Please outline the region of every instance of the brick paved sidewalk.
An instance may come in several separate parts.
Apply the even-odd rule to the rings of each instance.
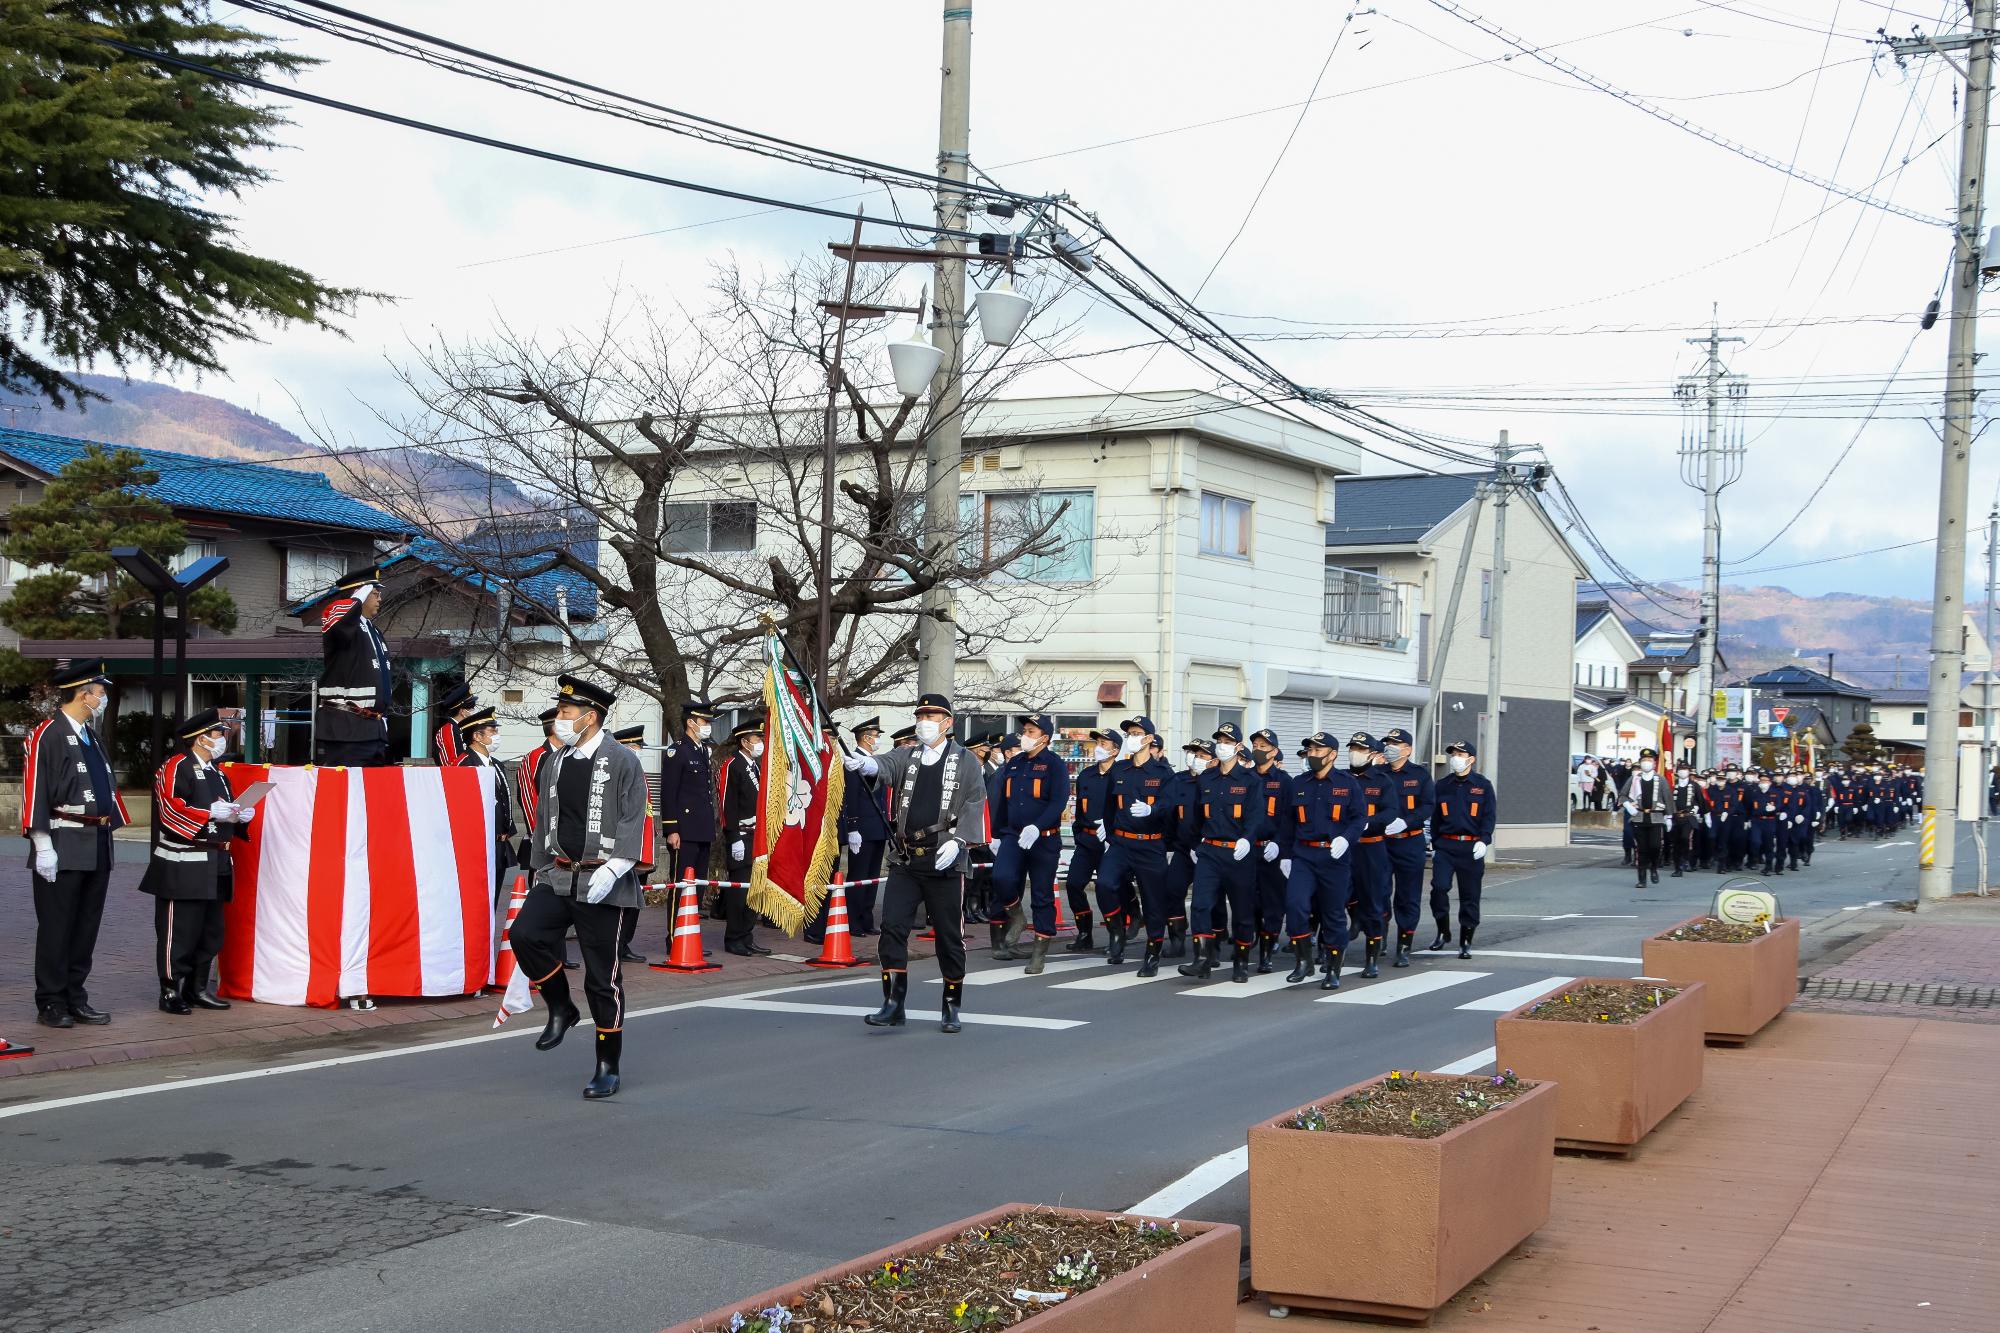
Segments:
[[[1808,1011],[2000,1023],[2000,895],[1981,898],[1963,894],[1919,915],[1897,913],[1894,924],[1871,935],[1865,944],[1808,969],[1796,1007]]]
[[[34,1023],[32,972],[35,923],[27,869],[19,864],[0,869],[0,937],[11,942],[0,954],[0,1037],[36,1048],[33,1057],[0,1060],[0,1079],[62,1069],[285,1043],[342,1033],[489,1016],[498,1010],[498,996],[399,1000],[380,999],[375,1013],[276,1006],[235,1000],[230,1011],[199,1011],[183,1018],[159,1012],[152,898],[136,891],[145,847],[120,844],[121,864],[115,865],[89,989],[92,1004],[113,1014],[110,1025],[49,1029]],[[703,920],[704,945],[722,970],[686,976],[628,964],[628,994],[634,1007],[668,1002],[743,981],[823,978],[829,974],[794,961],[728,956],[722,949],[722,923]],[[656,963],[664,958],[670,907],[645,908],[633,947]],[[767,926],[757,930],[759,942],[781,954],[813,958],[819,950]],[[854,940],[856,956],[872,961],[877,940],[859,937]],[[910,952],[919,959],[935,955],[931,942],[913,937]],[[984,930],[968,929],[968,947],[986,948]]]
[[[1653,1133],[1630,1162],[1558,1157],[1550,1223],[1451,1302],[1432,1322],[1435,1328],[1497,1333],[1989,1333],[2000,1324],[2000,1253],[1990,1243],[2000,1196],[2000,1149],[1993,1144],[1991,1108],[2000,1096],[2000,1027],[1792,1011],[1742,1049],[1709,1049],[1703,1088]],[[1237,1333],[1268,1333],[1273,1326],[1261,1298],[1239,1307]],[[1297,1312],[1291,1322],[1315,1329],[1339,1327]]]

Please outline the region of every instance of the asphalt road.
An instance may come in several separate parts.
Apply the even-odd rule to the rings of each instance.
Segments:
[[[425,1328],[439,1333],[550,1326],[650,1331],[801,1273],[1010,1199],[1121,1209],[1149,1200],[1196,1217],[1245,1222],[1247,1185],[1230,1158],[1249,1123],[1391,1068],[1483,1068],[1495,1013],[1571,976],[1637,975],[1640,938],[1705,907],[1719,877],[1695,874],[1635,892],[1613,848],[1591,864],[1532,871],[1489,889],[1476,958],[1432,955],[1370,983],[1350,976],[1332,1003],[1315,987],[1284,988],[1280,972],[1244,985],[1163,977],[1137,985],[1133,966],[1066,960],[1035,979],[976,955],[963,1035],[936,1032],[934,974],[917,973],[909,1028],[876,1032],[858,1021],[877,998],[873,973],[717,994],[628,1016],[624,1091],[608,1104],[583,1103],[589,1030],[551,1054],[532,1050],[537,1014],[496,1035],[473,1025],[267,1057],[205,1057],[12,1081],[0,1103],[0,1329],[201,1333]],[[1828,843],[1810,871],[1777,881],[1787,913],[1812,921],[1914,893],[1913,848]]]

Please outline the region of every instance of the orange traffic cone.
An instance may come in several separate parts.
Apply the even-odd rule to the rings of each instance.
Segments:
[[[842,878],[837,872],[834,877],[826,907],[826,922],[820,957],[808,961],[809,966],[820,968],[849,968],[863,965],[853,954],[847,904]]]
[[[669,941],[669,955],[666,962],[649,964],[652,969],[684,973],[697,973],[721,969],[721,965],[704,961],[701,939],[699,893],[693,868],[688,868],[684,874]]]
[[[0,1037],[0,1059],[20,1058],[30,1056],[34,1053],[35,1048],[31,1046],[12,1043]]]
[[[489,992],[505,992],[511,980],[516,966],[511,940],[511,930],[524,904],[527,893],[527,876],[524,871],[516,873],[511,891],[509,903],[499,943],[490,972],[489,981],[485,989]]]
[[[1055,906],[1055,931],[1059,935],[1065,932],[1069,925],[1064,913],[1064,900],[1066,895],[1061,886],[1057,886],[1054,896]]]

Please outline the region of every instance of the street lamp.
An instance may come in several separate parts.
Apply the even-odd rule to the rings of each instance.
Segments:
[[[163,759],[167,718],[164,704],[164,609],[167,598],[172,598],[176,609],[176,646],[177,710],[184,719],[189,707],[187,676],[188,599],[192,593],[211,582],[229,567],[228,557],[210,556],[193,562],[177,575],[142,548],[128,546],[111,549],[109,553],[119,566],[152,595],[154,607],[153,626],[154,653],[150,683],[154,712],[151,746],[151,763],[156,769]]]

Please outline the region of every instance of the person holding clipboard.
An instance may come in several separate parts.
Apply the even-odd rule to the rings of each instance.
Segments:
[[[230,840],[245,836],[261,791],[245,790],[246,801],[235,796],[216,762],[228,747],[227,727],[215,709],[198,712],[177,729],[178,747],[156,771],[151,855],[138,889],[155,897],[156,958],[161,986],[159,1009],[169,1014],[188,1015],[195,1008],[222,1010],[232,1006],[211,992],[211,971],[224,939],[224,905],[231,898]]]

